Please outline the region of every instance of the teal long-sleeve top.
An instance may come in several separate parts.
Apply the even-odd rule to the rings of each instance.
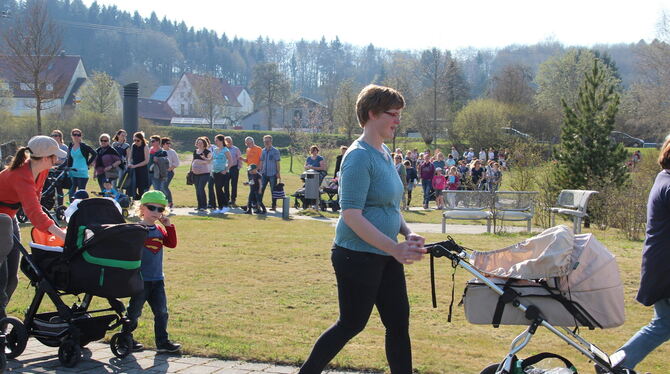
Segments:
[[[379,230],[394,241],[397,241],[401,222],[400,203],[403,191],[403,185],[392,161],[389,148],[383,145],[383,153],[359,139],[352,143],[343,157],[341,165],[338,193],[342,210],[351,209],[362,209],[362,215]],[[362,239],[345,223],[341,215],[336,227],[335,244],[342,247],[352,250],[385,255],[389,254],[369,244]]]

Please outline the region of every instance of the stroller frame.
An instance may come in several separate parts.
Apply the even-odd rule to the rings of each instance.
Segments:
[[[67,208],[63,205],[58,205],[57,184],[67,177],[67,171],[77,171],[77,168],[63,167],[57,168],[49,171],[49,175],[45,183],[52,179],[51,184],[48,188],[43,190],[40,199],[40,203],[45,209],[44,199],[48,198],[53,199],[54,204],[52,208],[46,210],[50,212],[53,208],[54,217],[59,221],[64,221],[64,213]],[[16,213],[17,219],[20,223],[25,223],[28,219],[21,207]]]
[[[18,238],[14,234],[14,241],[22,255],[21,269],[35,288],[35,294],[22,322],[17,319],[8,322],[14,327],[7,335],[8,344],[5,350],[8,358],[15,358],[22,354],[26,346],[29,336],[33,336],[42,343],[51,347],[59,347],[58,354],[59,361],[66,367],[74,367],[81,358],[81,348],[90,342],[101,339],[106,331],[111,331],[122,325],[121,331],[113,335],[110,342],[110,349],[116,357],[123,358],[132,352],[132,332],[136,327],[136,323],[130,320],[125,313],[126,309],[122,302],[113,298],[107,298],[111,307],[101,309],[89,310],[93,295],[85,293],[79,304],[68,307],[61,297],[72,293],[58,291],[51,283],[34,261],[31,254],[21,244]],[[37,313],[46,295],[56,307],[56,312]],[[97,316],[91,316],[95,313],[112,312],[116,313]],[[95,331],[91,333],[86,331],[86,327]],[[105,324],[103,332],[100,324]]]
[[[624,357],[620,357],[619,362],[612,362],[609,356],[596,346],[569,329],[564,327],[560,330],[542,318],[540,309],[533,305],[525,305],[514,294],[509,301],[512,306],[522,311],[531,323],[526,330],[513,339],[508,353],[500,364],[488,367],[484,372],[492,374],[513,374],[513,362],[516,354],[526,347],[530,342],[538,327],[545,327],[594,363],[597,374],[634,374],[634,371],[616,366]],[[500,296],[506,293],[503,289],[489,279],[470,263],[465,248],[457,244],[449,235],[445,241],[424,245],[430,255],[432,299],[434,308],[436,305],[434,267],[434,258],[445,257],[451,260],[453,268],[460,267],[466,270]],[[487,371],[487,370],[495,367],[495,371]]]

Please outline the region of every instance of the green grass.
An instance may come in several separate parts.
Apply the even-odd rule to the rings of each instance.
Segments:
[[[184,216],[174,217],[180,243],[176,249],[167,249],[165,255],[166,286],[169,301],[171,337],[184,344],[184,351],[189,354],[229,358],[299,364],[306,358],[315,340],[337,317],[337,290],[329,255],[334,232],[332,225],[311,221],[286,221],[258,216],[229,215],[223,218]],[[437,260],[438,309],[431,308],[428,260],[405,267],[412,311],[411,332],[415,367],[422,373],[477,373],[489,363],[499,361],[505,354],[513,338],[522,331],[521,327],[502,326],[498,329],[466,323],[462,308],[455,306],[453,323],[447,323],[451,267],[447,261]],[[625,326],[610,330],[580,331],[584,337],[610,354],[651,318],[653,311],[635,302],[634,298],[639,282],[641,242],[626,241],[611,230],[595,234],[617,256],[625,288],[627,320]],[[339,367],[388,371],[384,351],[384,329],[375,310],[365,331],[353,339],[332,363]],[[522,357],[544,351],[556,352],[570,358],[582,372],[592,372],[592,366],[575,351],[544,329],[540,329],[528,348],[521,353]],[[499,248],[523,240],[525,235],[485,235],[455,235],[456,240],[468,247],[483,250]],[[638,368],[643,372],[665,373],[670,369],[666,356],[670,351],[666,344],[654,352]],[[9,306],[9,314],[19,315],[28,307],[33,290],[23,276],[17,291]],[[146,307],[135,336],[148,346],[154,345],[151,311]],[[471,278],[463,269],[456,272],[456,305],[461,298],[464,283]],[[429,241],[441,240],[443,235],[426,235]],[[27,225],[23,230],[25,240],[28,234]]]

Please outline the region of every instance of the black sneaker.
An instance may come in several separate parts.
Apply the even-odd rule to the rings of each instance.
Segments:
[[[168,341],[157,346],[157,352],[160,353],[174,353],[179,351],[181,347],[181,344],[172,342],[168,340]]]
[[[143,344],[142,344],[137,341],[133,339],[132,342],[132,349],[131,347],[132,352],[141,352],[145,349],[144,348]]]

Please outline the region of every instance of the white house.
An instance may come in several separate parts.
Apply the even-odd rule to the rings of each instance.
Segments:
[[[167,103],[178,116],[185,118],[197,118],[201,117],[197,112],[196,104],[197,98],[197,93],[195,88],[200,80],[205,79],[205,76],[191,73],[185,73],[180,79],[170,94],[166,101]],[[221,119],[227,124],[234,120],[238,119],[253,111],[253,103],[249,94],[243,87],[237,86],[233,87],[223,79],[219,78],[217,80],[226,103],[223,112],[225,112],[227,118],[218,119],[215,123],[219,123]]]
[[[54,57],[45,74],[47,83],[45,88],[50,94],[50,100],[43,104],[43,113],[61,113],[75,104],[75,97],[77,92],[88,78],[82,60],[80,56],[70,56],[63,55]],[[29,82],[22,82],[15,73],[15,56],[0,56],[0,76],[5,82],[5,89],[10,89],[12,94],[8,110],[14,115],[30,115],[35,112],[36,100],[33,93],[30,89],[31,85]]]

